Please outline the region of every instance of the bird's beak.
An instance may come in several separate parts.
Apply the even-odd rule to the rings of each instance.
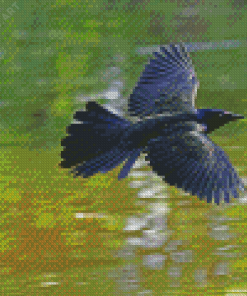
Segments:
[[[232,120],[235,121],[239,119],[244,119],[245,117],[243,115],[239,114],[232,114]]]

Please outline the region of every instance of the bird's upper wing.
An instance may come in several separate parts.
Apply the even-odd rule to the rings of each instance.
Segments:
[[[185,47],[181,44],[172,44],[160,48],[160,52],[155,54],[155,58],[150,60],[149,65],[148,63],[130,97],[129,104],[128,106],[130,115],[142,117],[158,114],[174,115],[176,113],[195,113],[195,102],[194,102],[198,84],[193,66]]]
[[[238,197],[238,189],[244,191],[244,186],[230,162],[224,151],[210,140],[207,136],[199,132],[197,124],[192,123],[190,124],[186,123],[182,129],[181,126],[177,130],[175,125],[168,130],[163,130],[162,135],[157,138],[150,141],[146,150],[147,154],[146,158],[156,173],[164,178],[170,185],[174,185],[185,190],[185,191],[197,196],[201,199],[205,197],[209,203],[214,199],[218,205],[221,198],[224,198],[225,202],[229,202],[229,196]]]

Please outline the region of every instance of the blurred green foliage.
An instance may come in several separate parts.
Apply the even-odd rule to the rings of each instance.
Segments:
[[[80,94],[87,95],[95,94],[107,88],[113,78],[104,74],[109,67],[119,67],[124,83],[123,95],[126,100],[149,58],[136,53],[137,47],[167,44],[171,42],[208,41],[246,38],[246,10],[238,10],[230,0],[217,0],[217,7],[201,2],[189,12],[183,1],[171,1],[88,0],[78,1],[70,0],[30,1],[21,0],[16,3],[17,7],[7,19],[1,19],[0,48],[0,91],[1,95],[0,118],[1,178],[0,182],[1,196],[1,220],[0,245],[1,261],[6,265],[1,269],[2,275],[7,275],[35,270],[50,271],[51,267],[55,270],[69,270],[75,261],[80,267],[87,260],[94,258],[114,260],[109,250],[116,249],[122,245],[124,238],[121,234],[127,216],[147,211],[144,207],[136,205],[134,198],[138,190],[129,188],[127,179],[120,182],[116,178],[119,167],[108,174],[99,174],[87,180],[80,178],[74,179],[68,171],[59,169],[61,147],[59,142],[66,134],[66,126],[71,122],[73,112],[85,104],[76,99]],[[197,107],[222,108],[247,115],[246,107],[246,47],[235,49],[197,52],[191,54],[201,85],[198,94]],[[237,140],[239,145],[246,146],[246,137],[243,133],[246,129],[246,121],[238,125],[226,127],[213,136],[217,142],[228,146]],[[228,151],[234,163],[246,163],[246,153],[242,151]],[[1,3],[2,12],[9,13],[10,2]],[[83,218],[77,218],[76,213],[83,213]],[[172,197],[175,189],[170,187]]]

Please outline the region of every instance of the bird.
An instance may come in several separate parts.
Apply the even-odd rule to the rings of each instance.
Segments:
[[[149,61],[145,67],[129,98],[128,105],[128,112],[133,121],[113,112],[94,101],[86,102],[86,110],[77,110],[73,116],[74,122],[67,127],[67,136],[60,141],[63,148],[61,152],[62,161],[59,165],[63,168],[72,168],[71,173],[76,177],[88,178],[100,172],[106,173],[123,163],[118,179],[120,180],[128,176],[131,169],[141,153],[145,153],[145,159],[156,174],[169,184],[210,203],[214,201],[218,206],[222,200],[229,204],[231,197],[238,198],[240,193],[245,191],[244,184],[231,163],[226,153],[210,139],[209,135],[218,128],[230,122],[243,119],[243,115],[233,113],[220,109],[198,109],[194,106],[199,84],[194,67],[186,47],[183,43],[171,43],[160,48]]]

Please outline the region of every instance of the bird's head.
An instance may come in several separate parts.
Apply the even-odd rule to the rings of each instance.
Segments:
[[[207,126],[207,130],[204,132],[208,134],[229,122],[238,120],[239,119],[244,119],[244,115],[235,114],[219,109],[198,109],[197,112],[198,122]]]

